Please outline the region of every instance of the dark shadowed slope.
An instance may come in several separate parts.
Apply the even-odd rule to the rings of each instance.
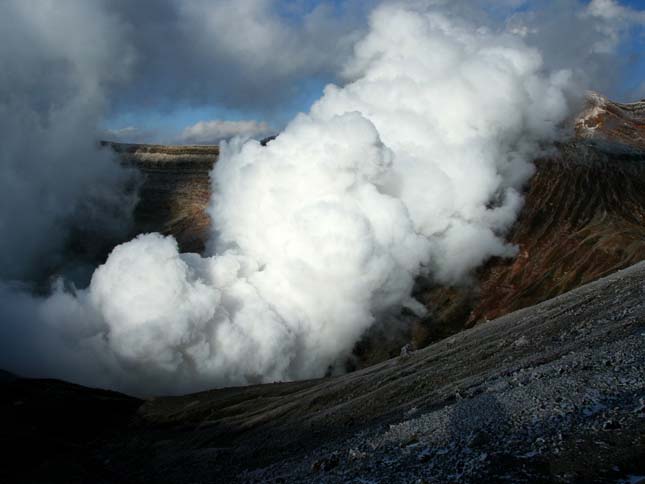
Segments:
[[[3,450],[0,454],[0,482],[71,482],[118,482],[118,478],[104,465],[104,457],[94,454],[94,450],[102,445],[105,440],[117,437],[130,423],[142,401],[115,392],[92,389],[56,380],[18,378],[5,372],[0,372],[0,446]]]
[[[3,382],[0,415],[4,442],[11,445],[10,459],[0,468],[1,482],[339,482],[409,483],[414,482],[614,482],[645,471],[645,262],[531,308],[526,308],[399,358],[343,376],[320,380],[217,390],[179,397],[155,398],[142,402],[109,392],[102,392],[54,381],[17,379]]]

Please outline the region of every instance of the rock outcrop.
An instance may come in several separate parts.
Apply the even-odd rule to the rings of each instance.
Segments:
[[[129,144],[103,142],[104,145],[110,145],[125,165],[138,167],[144,177],[139,193],[139,202],[135,208],[134,217],[136,232],[157,232],[174,235],[183,251],[190,252],[202,252],[209,236],[210,220],[205,210],[210,200],[210,185],[209,174],[219,154],[219,146],[176,146]]]

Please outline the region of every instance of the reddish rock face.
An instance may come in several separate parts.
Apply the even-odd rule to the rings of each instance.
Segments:
[[[588,107],[575,121],[575,139],[557,146],[557,152],[550,157],[536,160],[536,172],[526,188],[524,206],[507,239],[519,248],[518,256],[513,259],[491,259],[477,274],[473,285],[466,287],[450,288],[438,287],[427,281],[421,281],[417,296],[430,310],[429,317],[416,323],[415,336],[419,347],[462,329],[538,303],[645,259],[645,102],[630,104],[616,104],[592,93]]]
[[[587,108],[575,120],[575,138],[558,146],[554,155],[536,161],[537,172],[526,187],[524,208],[507,238],[519,248],[518,256],[513,260],[491,259],[476,275],[468,287],[439,287],[427,280],[420,280],[414,295],[429,308],[429,315],[421,320],[404,316],[410,322],[408,332],[398,332],[390,352],[382,343],[384,331],[378,330],[358,346],[366,364],[398,353],[400,345],[411,338],[417,346],[422,346],[473,325],[554,297],[645,258],[645,102],[629,104],[614,103],[596,94],[590,94]],[[211,195],[209,173],[219,152],[217,146],[174,146],[113,144],[125,163],[138,166],[145,176],[135,214],[138,231],[155,231],[175,235],[182,251],[203,252],[209,233],[210,221],[205,211]]]
[[[528,189],[524,209],[510,236],[510,241],[520,248],[519,256],[511,261],[492,260],[480,273],[480,294],[478,303],[469,316],[469,323],[495,318],[512,311],[550,298],[637,262],[645,258],[645,161],[622,159],[580,146],[571,145],[563,147],[558,157],[537,161],[538,170]],[[582,154],[585,163],[579,162]]]
[[[581,114],[576,123],[577,139],[560,147],[557,156],[536,161],[537,170],[528,187],[523,210],[508,239],[519,247],[520,255],[513,261],[491,261],[480,273],[480,294],[478,302],[469,316],[469,323],[493,318],[566,292],[574,288],[645,259],[645,103],[616,104],[593,94],[591,108]]]
[[[587,108],[577,117],[575,125],[576,136],[580,139],[584,139],[614,143],[621,143],[636,150],[645,151],[645,101],[627,104],[615,103],[596,93],[589,93]]]

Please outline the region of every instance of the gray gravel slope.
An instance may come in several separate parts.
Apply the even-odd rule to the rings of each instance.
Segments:
[[[559,297],[481,325],[419,351],[345,376],[321,380],[220,390],[185,396],[150,400],[139,412],[154,441],[172,436],[171,444],[156,446],[141,469],[141,475],[168,482],[354,482],[358,483],[469,482],[636,482],[645,472],[645,263],[641,263]],[[174,430],[155,431],[163,426]]]

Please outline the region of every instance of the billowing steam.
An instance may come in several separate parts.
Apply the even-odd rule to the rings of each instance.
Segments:
[[[47,275],[48,270],[62,269],[65,264],[62,254],[70,223],[82,230],[119,231],[127,206],[118,187],[125,184],[126,176],[109,153],[97,151],[96,128],[102,117],[107,86],[123,81],[128,75],[132,54],[120,39],[121,25],[101,9],[85,1],[31,3],[18,0],[2,2],[2,15],[0,21],[0,131],[2,138],[0,149],[0,280],[34,281]]]
[[[540,150],[540,142],[553,140],[568,111],[569,73],[544,71],[540,53],[524,44],[521,37],[493,32],[435,13],[393,5],[379,7],[371,16],[369,33],[359,42],[345,72],[349,80],[344,87],[330,86],[307,114],[299,114],[277,138],[264,147],[257,142],[235,140],[225,146],[213,173],[214,194],[210,210],[215,226],[209,257],[179,253],[174,239],[156,234],[143,235],[114,249],[107,262],[96,270],[88,288],[71,292],[60,285],[47,300],[17,300],[11,310],[31,320],[3,331],[31,333],[17,340],[29,341],[32,348],[7,350],[28,371],[33,359],[16,353],[40,354],[54,375],[135,391],[179,392],[209,387],[321,376],[344,361],[359,338],[375,321],[404,304],[416,306],[409,296],[415,276],[426,271],[445,283],[461,279],[491,255],[512,256],[515,252],[502,238],[521,206],[520,188],[533,171],[530,161]]]

